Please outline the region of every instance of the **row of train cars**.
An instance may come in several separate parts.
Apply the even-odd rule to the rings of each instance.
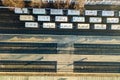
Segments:
[[[1,59],[0,64],[1,65],[3,66],[0,66],[0,72],[43,72],[56,73],[58,69],[57,68],[57,61],[22,61],[6,60],[2,61]],[[118,62],[86,62],[74,61],[73,64],[74,67],[73,70],[74,73],[120,73],[120,63]]]
[[[72,34],[79,35],[106,35],[110,36],[115,35],[120,35],[119,31],[120,29],[120,11],[118,10],[84,10],[84,13],[82,13],[78,10],[68,9],[55,9],[45,8],[47,9],[39,8],[15,8],[14,11],[10,11],[9,9],[5,7],[1,7],[0,10],[0,18],[1,16],[0,25],[0,32],[3,33],[24,34],[22,33],[29,34],[58,34],[65,35],[63,34],[72,35]],[[7,31],[10,29],[12,31]],[[6,22],[7,21],[9,22]]]
[[[120,55],[120,44],[89,44],[85,43],[87,44],[74,43],[72,49],[74,49],[70,51],[68,50],[64,50],[60,47],[58,43],[35,43],[25,42],[27,43],[21,42],[0,42],[0,54],[4,53],[5,54],[9,54],[7,53],[12,54],[56,54],[56,55],[61,53],[58,52],[63,51],[65,51],[62,53],[65,53],[66,51],[70,52],[65,54],[68,54],[83,55]],[[65,44],[61,44],[61,46],[65,47]]]

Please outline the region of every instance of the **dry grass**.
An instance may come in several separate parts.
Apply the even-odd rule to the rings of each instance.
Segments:
[[[84,4],[85,0],[74,0],[78,2],[71,4],[71,1],[70,0],[66,0],[62,1],[61,0],[57,0],[53,3],[44,2],[41,0],[32,0],[30,4],[29,5],[29,6],[34,7],[40,8],[41,7],[46,8],[47,7],[51,8],[64,9],[76,9],[82,11],[84,10]],[[24,0],[3,0],[2,2],[5,6],[12,7],[21,7],[19,8],[25,7],[25,5]]]
[[[63,9],[69,8],[73,8],[79,10],[84,8],[84,6],[85,0],[76,0],[76,3],[72,4],[71,4],[70,0],[66,0],[63,2],[60,1],[62,0],[57,0],[54,4],[56,8],[62,8],[60,9],[65,8]]]
[[[65,9],[70,7],[70,0],[66,0],[65,2],[60,1],[62,0],[58,0],[53,4],[55,8],[61,9]]]
[[[23,8],[25,6],[24,1],[25,0],[2,0],[3,5],[10,7],[18,7]]]
[[[76,0],[77,2],[78,3],[74,5],[74,8],[81,11],[82,13],[84,9],[85,0]]]
[[[43,4],[42,5],[42,0],[32,0],[30,4],[31,7],[35,7],[40,8]]]

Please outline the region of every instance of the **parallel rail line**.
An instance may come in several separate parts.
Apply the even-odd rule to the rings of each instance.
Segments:
[[[56,72],[57,70],[57,62],[55,61],[6,61],[2,60],[4,61],[0,61],[0,72]]]
[[[120,62],[85,62],[75,61],[74,64],[74,72],[79,73],[120,73]]]
[[[22,42],[18,42],[20,43],[14,42],[0,42],[0,53],[12,53],[10,54],[15,53],[17,54],[18,53],[24,54],[25,53],[33,54],[31,53],[38,54],[57,54],[57,43],[34,43],[24,42],[26,43]]]

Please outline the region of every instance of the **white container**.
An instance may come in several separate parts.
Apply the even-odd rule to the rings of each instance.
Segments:
[[[92,23],[101,23],[102,22],[102,18],[100,17],[90,17],[89,22]]]
[[[43,28],[56,28],[56,27],[55,23],[43,23]]]
[[[15,14],[29,14],[29,12],[28,8],[15,8],[14,10]]]
[[[102,11],[102,16],[114,16],[114,11]]]
[[[63,15],[63,10],[61,9],[51,9],[50,12],[51,15]]]
[[[37,22],[25,22],[25,27],[28,28],[38,28],[39,26]]]
[[[67,16],[55,16],[55,21],[58,22],[67,22],[68,20]]]
[[[97,10],[85,10],[85,15],[88,16],[97,16]]]
[[[45,9],[33,8],[33,14],[46,14],[46,10]]]
[[[119,17],[120,15],[120,10],[119,12]]]
[[[119,18],[107,18],[107,23],[119,23]]]
[[[106,25],[107,24],[94,24],[94,29],[103,30],[107,28]]]
[[[29,12],[28,8],[22,8],[23,14],[29,14]]]
[[[68,10],[68,15],[80,15],[80,11],[78,10]]]
[[[73,29],[73,24],[71,23],[60,23],[60,28],[63,29]]]
[[[50,21],[50,16],[38,16],[38,21]]]
[[[78,24],[77,29],[90,29],[90,24]]]
[[[19,19],[21,20],[19,21],[34,21],[34,17],[31,15],[20,15]]]
[[[111,26],[111,30],[120,30],[120,24],[112,24]]]
[[[22,14],[23,12],[21,8],[15,8],[14,10],[15,14]]]
[[[85,22],[85,17],[73,17],[72,20],[74,22]]]

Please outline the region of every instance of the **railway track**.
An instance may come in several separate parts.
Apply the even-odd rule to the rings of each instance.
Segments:
[[[57,70],[57,62],[55,61],[0,61],[0,72],[56,72]]]
[[[74,72],[79,73],[120,73],[120,62],[85,62],[75,61],[74,64]]]
[[[82,55],[80,54],[85,55],[119,55],[120,49],[120,45],[118,44],[83,44],[75,43],[74,46],[74,54],[77,54]]]
[[[119,55],[120,49],[120,45],[118,44],[87,44],[73,43],[73,47],[72,45],[71,50],[67,48],[71,47],[66,45],[66,44],[63,46],[62,47],[57,44],[58,43],[38,43],[22,42],[0,42],[0,54],[8,53],[11,54],[64,54],[62,53],[66,54],[81,55]],[[66,46],[68,47],[65,47]],[[65,48],[62,48],[63,47]]]
[[[20,43],[14,42],[0,42],[0,53],[10,53],[23,54],[27,53],[31,54],[35,53],[33,54],[57,54],[57,43],[26,43],[18,42]]]
[[[68,71],[67,70],[63,72],[59,72],[57,68],[58,64],[57,65],[57,61],[15,61],[11,60],[13,61],[8,60],[10,61],[6,60],[1,60],[0,63],[0,72],[50,72],[63,73],[67,73]],[[74,66],[73,71],[74,72],[69,72],[70,73],[76,74],[79,73],[120,73],[120,62],[98,62],[82,61],[74,61],[73,66]]]

